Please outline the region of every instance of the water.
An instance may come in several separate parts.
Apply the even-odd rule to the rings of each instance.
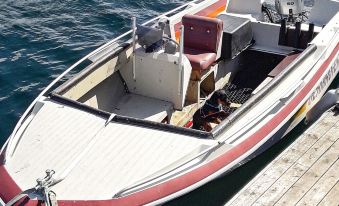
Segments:
[[[139,22],[143,22],[164,12],[172,9],[188,1],[176,0],[141,0],[137,1],[131,0],[69,0],[65,1],[57,0],[27,0],[23,1],[5,0],[1,2],[0,13],[0,146],[6,140],[21,115],[30,103],[40,92],[51,81],[79,59],[107,41],[128,30],[132,16],[136,16]]]
[[[51,81],[79,59],[107,41],[128,30],[130,26],[130,17],[137,16],[139,23],[172,9],[188,1],[188,0],[106,0],[28,0],[24,1],[10,0],[3,0],[0,9],[0,147],[4,143],[21,115],[32,101],[40,92]],[[300,125],[296,130],[281,142],[262,155],[226,176],[165,205],[220,205],[224,203],[258,172],[296,138],[300,132],[304,130],[304,126]],[[313,0],[305,2],[308,6],[312,6]],[[339,84],[338,79],[335,84]]]

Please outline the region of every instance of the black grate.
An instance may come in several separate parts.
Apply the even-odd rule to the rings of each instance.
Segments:
[[[224,88],[225,91],[229,101],[232,103],[239,104],[244,104],[251,96],[253,89],[249,88],[239,88],[237,85],[228,83]],[[233,108],[228,106],[224,108],[225,112],[229,113],[230,114],[234,112],[237,108]]]

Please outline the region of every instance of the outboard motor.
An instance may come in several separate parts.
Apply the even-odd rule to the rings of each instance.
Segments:
[[[304,5],[304,1],[302,0],[275,0],[275,6],[278,13],[281,17],[281,19],[287,19],[288,22],[295,22],[296,19],[303,14]]]

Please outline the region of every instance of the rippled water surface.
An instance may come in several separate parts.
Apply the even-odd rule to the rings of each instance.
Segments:
[[[186,2],[181,0],[141,0],[137,1],[131,0],[28,0],[21,1],[13,0],[3,0],[0,7],[0,118],[0,145],[2,145],[20,116],[28,105],[49,82],[82,57],[102,44],[128,29],[130,25],[130,18],[135,15],[141,23],[147,20]]]
[[[34,98],[51,81],[79,59],[107,41],[128,30],[131,16],[136,16],[139,22],[143,22],[164,12],[172,9],[188,1],[186,0],[82,0],[2,0],[0,8],[0,147],[9,135],[19,117]],[[228,199],[287,145],[295,139],[304,126],[299,126],[296,131],[282,142],[254,160],[223,178],[213,182],[183,197],[169,203],[166,205],[220,205]],[[306,1],[307,6],[312,6],[313,1]]]

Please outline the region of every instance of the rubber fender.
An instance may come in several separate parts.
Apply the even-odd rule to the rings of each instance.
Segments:
[[[325,112],[335,105],[338,104],[339,104],[339,88],[336,89],[330,90],[321,98],[321,99],[306,115],[305,124],[308,124],[312,123],[316,120]]]

